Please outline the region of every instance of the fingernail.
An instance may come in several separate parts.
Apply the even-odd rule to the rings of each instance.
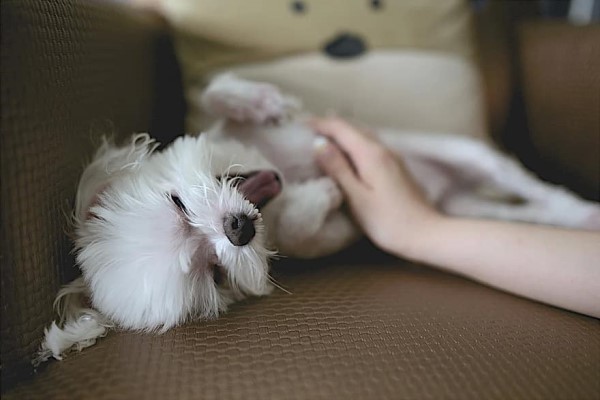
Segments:
[[[317,153],[323,153],[327,152],[329,147],[330,147],[330,142],[326,137],[322,136],[316,136],[313,142],[313,147]]]

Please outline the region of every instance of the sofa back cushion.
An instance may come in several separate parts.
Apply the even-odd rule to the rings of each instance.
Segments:
[[[167,47],[161,34],[159,20],[152,16],[131,12],[124,8],[99,2],[8,0],[2,2],[1,150],[1,205],[2,253],[1,257],[2,389],[6,389],[22,374],[31,372],[29,361],[39,345],[44,329],[53,319],[52,303],[60,285],[77,274],[68,237],[68,222],[79,176],[103,134],[119,138],[134,132],[149,131],[164,140],[172,133],[180,133],[183,125],[181,94],[176,94],[177,80],[171,79],[170,101],[157,94],[157,76],[169,65],[168,54],[162,54],[160,64],[156,63],[157,53]],[[162,107],[161,102],[168,102],[170,107]]]

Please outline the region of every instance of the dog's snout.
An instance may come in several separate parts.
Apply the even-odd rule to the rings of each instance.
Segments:
[[[248,244],[252,240],[256,233],[255,229],[254,222],[251,218],[244,214],[230,214],[224,218],[223,226],[225,234],[231,243],[236,246],[243,246]]]

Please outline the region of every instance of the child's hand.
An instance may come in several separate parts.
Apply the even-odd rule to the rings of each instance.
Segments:
[[[315,119],[311,123],[314,129],[329,140],[319,139],[316,144],[317,160],[322,170],[338,182],[345,194],[357,222],[372,241],[384,250],[403,256],[409,248],[413,240],[419,240],[420,233],[426,233],[428,224],[439,215],[426,201],[397,158],[375,139],[358,130],[344,121],[336,118]]]
[[[413,260],[444,269],[519,295],[600,318],[600,270],[597,263],[600,258],[600,233],[571,230],[529,224],[443,217],[429,206],[398,160],[378,142],[338,118],[313,121],[314,129],[332,142],[323,141],[317,151],[317,159],[322,169],[339,183],[358,222],[372,241],[382,249]]]

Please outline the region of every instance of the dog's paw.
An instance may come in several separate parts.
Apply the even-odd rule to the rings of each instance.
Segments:
[[[333,180],[328,177],[321,177],[321,178],[310,180],[287,188],[285,206],[282,210],[279,220],[281,233],[286,235],[286,240],[292,242],[305,240],[314,236],[322,227],[330,214],[341,206],[343,199],[342,193]]]
[[[541,208],[542,208],[552,224],[565,227],[588,230],[600,231],[600,206],[596,203],[580,199],[561,187],[559,190],[555,191],[554,196],[550,197],[543,202]]]
[[[327,177],[323,177],[316,179],[314,183],[317,191],[325,195],[328,204],[327,209],[332,210],[340,208],[343,202],[343,195],[338,185],[331,178]]]
[[[600,231],[600,209],[594,209],[596,210],[591,210],[591,211],[581,222],[580,228],[587,230],[596,231]]]
[[[289,110],[294,107],[295,102],[291,98],[285,97],[276,86],[266,83],[243,80],[230,75],[226,75],[213,81],[202,95],[202,104],[205,110],[211,114],[238,122],[250,122],[256,124],[262,124],[274,121],[278,121],[287,115]]]
[[[343,194],[334,180],[329,177],[321,177],[319,178],[307,181],[295,188],[291,194],[294,199],[294,208],[298,210],[305,215],[310,215],[319,220],[323,220],[331,211],[341,207],[343,200]]]
[[[268,122],[277,122],[286,115],[286,102],[285,98],[277,88],[273,86],[265,84],[256,84],[255,95],[249,107],[243,112],[245,120],[248,120],[257,124],[262,124]]]

